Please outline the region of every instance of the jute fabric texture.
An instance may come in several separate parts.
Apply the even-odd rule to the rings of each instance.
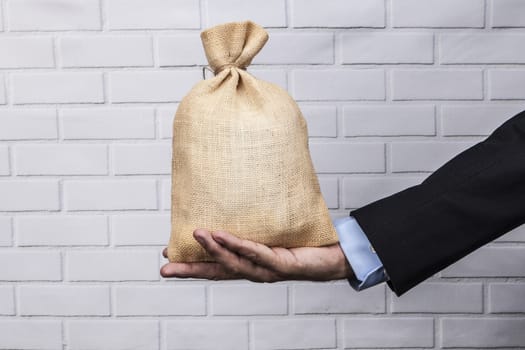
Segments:
[[[262,27],[250,21],[222,24],[203,31],[201,38],[209,65],[216,75],[196,84],[180,103],[175,116],[173,127],[171,234],[167,255],[171,262],[211,261],[212,259],[193,238],[193,231],[199,227],[214,231],[221,230],[271,246],[292,247],[329,245],[337,242],[337,236],[321,193],[308,148],[308,136],[306,123],[296,103],[286,91],[274,84],[256,78],[244,70],[268,40],[268,34]]]

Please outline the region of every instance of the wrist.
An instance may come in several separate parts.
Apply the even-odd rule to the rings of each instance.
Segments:
[[[340,265],[342,270],[341,271],[341,277],[338,279],[345,279],[354,278],[355,274],[339,243],[337,245],[338,249],[339,247],[340,257],[341,262]]]

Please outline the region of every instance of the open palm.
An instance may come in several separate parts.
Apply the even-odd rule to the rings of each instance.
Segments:
[[[354,274],[338,244],[321,247],[309,247],[291,248],[271,247],[248,240],[241,239],[227,232],[221,231],[210,232],[203,229],[196,229],[193,236],[205,250],[214,258],[215,262],[167,263],[161,268],[160,272],[163,277],[194,278],[201,278],[214,280],[237,279],[246,279],[256,282],[273,282],[287,280],[300,280],[323,281],[350,278]],[[163,249],[163,255],[167,258],[167,249]]]

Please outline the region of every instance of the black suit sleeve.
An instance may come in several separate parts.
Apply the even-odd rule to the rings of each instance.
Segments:
[[[473,251],[525,222],[525,110],[504,123],[486,139],[463,152],[437,170],[420,184],[360,208],[351,212],[363,229],[382,262],[390,278],[389,285],[398,296]]]

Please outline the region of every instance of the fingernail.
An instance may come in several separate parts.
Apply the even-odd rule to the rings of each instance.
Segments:
[[[194,235],[194,237],[201,245],[205,243],[205,241],[204,237],[198,235]]]
[[[193,235],[196,240],[200,242],[202,242],[204,240],[202,231],[205,231],[202,229],[196,229],[193,231]]]
[[[224,244],[224,242],[223,238],[214,234],[213,237],[215,241],[221,244]]]

